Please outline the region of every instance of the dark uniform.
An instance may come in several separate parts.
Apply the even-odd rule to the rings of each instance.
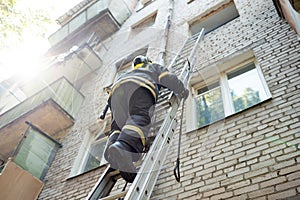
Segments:
[[[132,162],[137,161],[145,146],[151,123],[151,119],[154,112],[154,106],[157,101],[160,87],[166,87],[173,91],[177,95],[181,98],[187,98],[188,94],[188,91],[174,73],[169,72],[166,68],[160,65],[149,62],[143,62],[139,67],[121,75],[115,82],[110,93],[109,104],[111,109],[112,115],[111,133],[107,143],[104,155],[106,160],[110,163],[112,168],[120,169],[122,177],[128,182],[132,182],[136,174],[136,170]]]

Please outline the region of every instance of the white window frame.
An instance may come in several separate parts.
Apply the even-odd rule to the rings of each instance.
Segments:
[[[90,148],[91,149],[93,144],[100,143],[100,142],[104,144],[104,148],[105,148],[106,140],[107,142],[107,137],[103,137],[101,138],[96,140],[94,139],[91,140],[89,144],[88,149],[89,150],[85,151],[85,154],[83,158],[83,162],[81,164],[80,169],[80,173],[84,173],[91,170],[93,169],[85,170],[90,152]],[[107,163],[107,162],[102,154],[102,157],[100,161],[100,163],[98,167]],[[95,168],[97,168],[96,166]]]
[[[89,171],[84,171],[86,164],[88,158],[89,150],[92,144],[98,141],[99,142],[100,140],[103,141],[107,140],[107,138],[108,137],[104,136],[104,132],[108,129],[107,124],[106,122],[102,124],[102,129],[98,131],[98,134],[94,134],[87,130],[83,137],[81,145],[78,151],[78,154],[72,166],[71,173],[70,171],[69,178],[70,178],[83,174]],[[100,165],[99,166],[99,167],[107,163],[107,162],[104,158],[104,156],[102,156]],[[107,142],[104,142],[104,146],[106,143]],[[99,136],[103,135],[102,136],[102,137]]]
[[[219,88],[221,91],[221,96],[223,97],[222,92],[222,89],[221,84],[219,80],[214,78],[215,79],[213,79],[209,81],[204,83],[204,81],[198,86],[194,88],[195,98],[193,101],[195,102],[195,106],[197,106],[196,103],[196,98],[198,98],[200,96],[205,95],[210,92],[216,89],[217,88]],[[200,94],[198,94],[198,90],[203,88],[207,87],[208,87],[208,90]],[[195,112],[195,122],[194,122],[197,128],[198,119],[197,116],[197,112]],[[215,84],[219,85],[218,86],[211,88],[210,87]],[[213,122],[215,121],[208,123],[209,124],[215,123]],[[223,102],[223,98],[222,99],[222,105],[224,101]],[[197,110],[197,107],[195,107],[195,110]],[[223,119],[222,117],[221,119]],[[217,121],[219,121],[218,119]],[[224,108],[224,105],[223,106]]]
[[[217,81],[218,79],[221,89],[222,96],[224,111],[224,119],[230,116],[248,109],[248,108],[242,110],[237,112],[235,112],[233,103],[228,82],[227,73],[228,73],[247,65],[247,64],[254,63],[256,69],[261,82],[263,88],[267,96],[258,103],[258,104],[267,100],[271,98],[271,94],[269,90],[268,86],[263,75],[263,73],[259,65],[254,57],[249,59],[245,59],[243,62],[239,62],[239,64],[231,65],[233,67],[227,66],[218,66],[218,74],[214,77],[218,76]],[[191,131],[202,127],[197,127],[197,114],[195,111],[197,110],[195,98],[193,98],[197,96],[197,90],[205,86],[205,85],[209,85],[216,81],[216,78],[211,79],[207,83],[206,80],[200,80],[193,86],[191,86],[193,95],[190,95],[188,99],[187,98],[187,102],[186,123],[187,131]],[[213,121],[207,125],[214,123]],[[249,107],[250,108],[256,105],[254,105]]]

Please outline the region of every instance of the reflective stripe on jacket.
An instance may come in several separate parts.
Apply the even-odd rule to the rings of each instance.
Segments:
[[[174,73],[168,71],[167,68],[155,63],[152,64],[144,64],[143,66],[125,73],[121,75],[120,76],[115,82],[112,87],[112,89],[110,93],[110,97],[113,94],[116,88],[122,87],[122,85],[127,83],[129,82],[136,83],[136,84],[149,90],[152,94],[156,102],[158,96],[160,87],[162,86],[168,88],[174,92],[175,94],[179,94],[183,92],[185,89],[183,84]]]

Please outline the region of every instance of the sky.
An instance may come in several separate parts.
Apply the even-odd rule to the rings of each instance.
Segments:
[[[56,31],[59,27],[59,25],[56,25],[55,20],[83,0],[17,0],[19,8],[26,8],[26,7],[43,9],[50,12],[50,16],[54,23],[49,29],[49,33],[46,33],[46,38],[39,38],[33,37],[30,33],[26,34],[24,38],[24,42],[19,44],[16,48],[8,49],[10,50],[0,51],[0,82],[8,78],[17,73],[22,75],[24,79],[25,77],[32,77],[36,73],[39,68],[41,64],[41,58],[46,52],[50,47],[47,37]]]

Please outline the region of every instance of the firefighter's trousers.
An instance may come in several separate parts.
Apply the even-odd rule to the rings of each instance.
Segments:
[[[110,104],[112,115],[111,133],[106,146],[106,151],[111,144],[118,140],[129,144],[137,155],[133,156],[135,161],[138,159],[140,154],[144,148],[151,124],[151,119],[153,115],[154,111],[154,106],[155,102],[154,98],[152,94],[148,89],[138,86],[133,83],[127,83],[126,85],[115,89],[110,99]]]

